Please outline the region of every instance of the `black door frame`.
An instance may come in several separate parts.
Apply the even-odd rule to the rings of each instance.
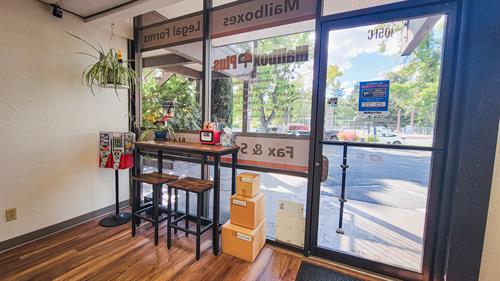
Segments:
[[[428,280],[432,279],[434,268],[444,261],[435,261],[437,240],[436,236],[440,212],[448,207],[448,202],[441,202],[444,193],[448,193],[443,177],[449,140],[449,128],[454,127],[456,121],[450,118],[450,110],[452,102],[453,78],[455,74],[457,35],[458,18],[457,5],[456,1],[407,1],[399,3],[324,17],[318,16],[316,26],[315,59],[311,124],[311,138],[309,167],[309,177],[307,201],[306,220],[305,254],[318,256],[406,280]],[[422,273],[415,272],[338,252],[334,252],[317,246],[317,240],[319,209],[321,164],[321,152],[323,134],[325,91],[325,80],[319,77],[326,77],[326,60],[328,44],[328,34],[330,30],[340,29],[424,16],[434,14],[447,14],[447,20],[444,40],[439,101],[436,115],[435,138],[433,146],[427,150],[432,151],[432,159],[430,181],[429,187],[423,250]],[[318,8],[318,15],[322,14],[320,2]],[[379,147],[390,148],[390,146],[380,145]]]

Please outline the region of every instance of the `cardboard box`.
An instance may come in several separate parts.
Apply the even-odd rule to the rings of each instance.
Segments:
[[[260,193],[253,197],[247,197],[236,194],[231,196],[230,201],[230,219],[232,224],[240,226],[251,229],[255,229],[264,219],[265,214],[264,209],[264,193]]]
[[[256,258],[265,244],[266,238],[266,223],[264,219],[254,230],[231,224],[231,221],[226,222],[222,227],[222,252],[229,255],[234,256],[252,263]]]
[[[304,245],[305,226],[304,209],[304,204],[299,203],[285,200],[280,200],[278,210],[276,214],[276,225],[275,229],[276,239],[283,242],[303,247]]]
[[[304,204],[290,201],[282,200],[279,201],[279,206],[278,211],[290,216],[297,217],[304,217]]]
[[[305,223],[305,217],[296,217],[285,214],[282,212],[277,212],[276,217],[276,223],[275,230],[276,240],[295,245],[302,247],[304,247]]]
[[[236,185],[236,193],[243,196],[249,197],[253,197],[259,193],[260,191],[260,175],[258,174],[252,173],[248,173],[244,172],[246,173],[241,173],[237,176]]]

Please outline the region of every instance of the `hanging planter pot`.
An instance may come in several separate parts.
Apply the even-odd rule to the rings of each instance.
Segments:
[[[70,35],[82,41],[94,49],[97,53],[96,55],[80,52],[79,53],[96,59],[96,62],[86,67],[82,74],[82,80],[84,81],[94,95],[94,87],[103,88],[110,88],[114,89],[116,94],[118,95],[117,89],[128,89],[135,84],[136,76],[135,72],[131,67],[129,62],[123,60],[121,51],[112,48],[106,51],[100,46],[96,47],[79,37],[67,32]]]
[[[104,88],[121,89],[128,89],[130,88],[128,84],[120,79],[118,78],[116,78],[116,85],[115,82],[115,75],[111,72],[109,72],[108,75],[107,79],[105,83],[100,83],[100,87]]]

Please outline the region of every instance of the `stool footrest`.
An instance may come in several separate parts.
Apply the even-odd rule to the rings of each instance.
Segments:
[[[186,215],[189,220],[190,221],[196,223],[197,218],[195,215],[191,214],[186,214],[183,212],[178,211],[174,217],[181,215],[182,219],[178,219],[172,220],[171,224],[172,223],[179,222],[183,219],[186,219]],[[202,225],[205,225],[213,222],[212,220],[205,217],[201,217]],[[221,223],[220,225],[222,225]]]
[[[193,235],[197,235],[196,231],[188,229],[185,228],[174,224],[171,224],[170,227],[181,231],[186,232]]]
[[[184,214],[180,216],[173,220],[171,223],[172,224],[178,223],[179,221],[183,220],[187,217],[189,217],[189,215]],[[175,218],[175,215],[174,216]]]
[[[171,227],[178,230],[185,232],[187,232],[193,235],[197,235],[197,232],[193,230],[185,228],[185,227],[180,226],[176,225],[173,223],[171,223],[170,226]],[[212,222],[200,229],[200,235],[202,234],[209,229],[211,229],[213,225],[213,223]]]
[[[150,204],[149,205],[141,207],[139,210],[135,211],[136,214],[138,214],[149,210],[153,208],[153,206],[154,205]]]
[[[152,223],[154,223],[154,222],[153,218],[145,216],[138,214],[134,214],[135,217],[140,218],[144,220],[148,221]],[[167,220],[168,216],[166,215],[164,216],[160,216],[158,220],[159,223],[163,221]]]
[[[209,229],[211,229],[213,226],[213,222],[210,223],[202,228],[200,231],[200,234],[202,234]]]

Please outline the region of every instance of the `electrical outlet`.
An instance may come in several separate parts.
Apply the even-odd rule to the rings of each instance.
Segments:
[[[6,220],[7,222],[12,221],[17,219],[17,209],[15,208],[10,208],[12,209],[7,209],[5,210],[5,214]]]

